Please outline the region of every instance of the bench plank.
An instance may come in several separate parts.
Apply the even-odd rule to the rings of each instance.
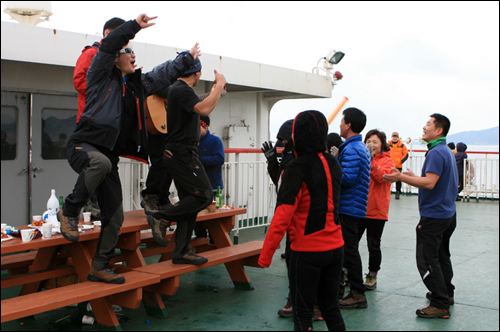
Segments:
[[[138,268],[134,268],[135,271],[145,272],[160,275],[162,279],[168,278],[224,263],[233,261],[260,254],[263,245],[263,241],[254,241],[251,242],[240,244],[205,252],[203,254],[209,261],[206,263],[201,265],[181,264],[173,264],[172,261],[165,261]]]
[[[1,302],[1,323],[8,321],[64,307],[69,305],[102,298],[119,293],[131,291],[160,282],[160,277],[156,275],[134,271],[122,273],[126,280],[124,284],[110,284],[99,282],[94,282],[86,281],[81,283],[59,288],[34,293],[3,300]],[[143,292],[136,292],[140,295]]]

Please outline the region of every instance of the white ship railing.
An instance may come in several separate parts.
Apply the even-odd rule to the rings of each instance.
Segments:
[[[237,216],[235,226],[233,230],[235,236],[238,236],[240,230],[257,227],[268,226],[274,214],[276,199],[276,189],[269,177],[267,171],[267,163],[263,161],[240,161],[240,154],[253,153],[262,153],[257,149],[226,149],[226,153],[234,153],[234,162],[226,162],[223,167],[223,182],[225,187],[223,191],[223,205],[247,208],[247,214]],[[499,199],[499,168],[498,153],[486,153],[476,154],[472,152],[466,152],[474,157],[465,160],[465,168],[463,197],[468,201],[472,198],[486,198]],[[122,185],[124,211],[140,210],[141,192],[144,189],[148,172],[148,165],[128,159],[121,159],[119,166],[119,173]],[[403,165],[403,171],[410,169],[416,174],[420,175],[425,156],[425,150],[411,150],[409,158]],[[416,194],[418,189],[403,183],[402,188],[402,194]],[[174,185],[172,187],[171,199],[177,196]],[[474,174],[471,173],[471,164],[474,169]],[[391,188],[395,192],[395,183]]]

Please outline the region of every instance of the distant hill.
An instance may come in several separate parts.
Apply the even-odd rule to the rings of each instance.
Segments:
[[[461,142],[465,143],[468,145],[499,145],[499,126],[497,126],[492,128],[478,131],[467,131],[454,134],[447,136],[447,141],[456,143]]]

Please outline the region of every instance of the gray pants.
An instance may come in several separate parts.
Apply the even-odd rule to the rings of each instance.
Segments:
[[[70,165],[79,175],[72,193],[65,198],[65,203],[63,208],[64,214],[69,217],[78,217],[81,209],[90,197],[96,192],[101,210],[101,230],[98,241],[97,250],[92,265],[99,269],[107,267],[111,258],[115,257],[115,247],[118,241],[118,235],[124,219],[122,201],[122,192],[120,179],[118,173],[118,163],[119,159],[118,155],[109,150],[99,149],[90,144],[82,142],[70,142],[68,146],[68,161]]]

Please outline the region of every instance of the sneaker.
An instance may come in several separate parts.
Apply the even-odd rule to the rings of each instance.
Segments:
[[[396,192],[395,197],[396,200],[399,200],[400,198],[400,192]]]
[[[373,290],[376,288],[377,284],[377,275],[371,272],[367,274],[366,273],[366,277],[364,285],[366,290]]]
[[[313,319],[311,320],[316,321],[322,321],[324,320],[321,315],[321,312],[317,306],[315,304],[314,308]]]
[[[341,300],[339,300],[339,305],[341,309],[356,309],[367,308],[368,304],[367,303],[366,297],[364,294],[360,294],[354,290],[351,290],[348,295]]]
[[[293,316],[293,308],[292,306],[290,297],[287,297],[287,302],[285,306],[281,309],[278,311],[278,315],[283,318],[292,318]]]
[[[449,310],[450,309],[443,309],[437,308],[433,306],[428,306],[428,307],[421,309],[416,310],[416,314],[418,317],[425,318],[443,318],[445,319],[450,318],[451,314]]]
[[[142,208],[143,207],[145,211],[145,214],[148,215],[153,212],[157,212],[159,209],[158,196],[156,195],[150,194],[152,195],[145,195],[140,203]]]
[[[76,217],[68,217],[63,215],[63,209],[60,209],[58,213],[61,226],[60,227],[61,233],[66,240],[74,242],[78,242],[79,238],[78,223],[78,218]]]
[[[88,277],[87,275],[87,280],[95,282],[99,282],[99,281],[107,283],[116,284],[121,284],[125,282],[125,278],[122,276],[114,272],[113,269],[108,268],[104,268],[99,270],[94,266],[92,264]]]
[[[427,292],[426,294],[426,298],[429,300],[432,300],[432,292]],[[449,297],[450,305],[454,305],[454,297],[452,296],[453,297]]]
[[[171,222],[164,219],[157,219],[155,218],[151,215],[147,215],[147,220],[149,225],[152,230],[153,236],[157,243],[162,246],[167,246],[168,244],[165,237],[166,235],[167,230],[171,223]]]
[[[185,254],[180,257],[175,257],[172,259],[172,263],[175,264],[185,264],[200,265],[205,263],[208,262],[208,259],[204,257],[197,255],[192,247],[189,247],[189,249]]]

